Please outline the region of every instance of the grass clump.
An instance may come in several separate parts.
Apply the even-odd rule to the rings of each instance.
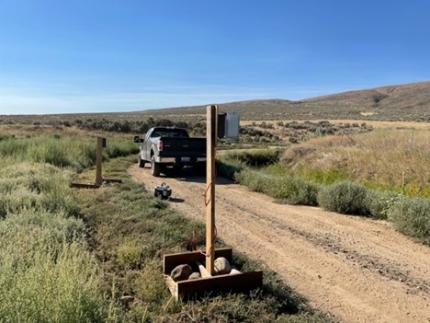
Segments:
[[[360,185],[345,181],[330,185],[321,189],[318,194],[318,201],[319,205],[328,210],[344,214],[361,215],[369,215],[369,210],[366,204],[367,194],[367,189]]]
[[[404,198],[398,201],[390,210],[389,215],[389,219],[393,222],[396,229],[405,234],[414,237],[423,242],[430,245],[430,200],[426,199],[416,198],[412,199]]]
[[[127,267],[134,268],[138,267],[142,260],[143,256],[143,247],[140,242],[136,239],[130,240],[132,239],[127,239],[118,246],[116,254],[117,254],[117,262],[122,266]]]

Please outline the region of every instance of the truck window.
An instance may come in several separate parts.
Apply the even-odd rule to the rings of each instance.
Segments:
[[[160,129],[155,128],[151,135],[151,138],[160,137],[179,138],[188,138],[189,136],[186,130],[182,129],[174,129],[158,128]]]

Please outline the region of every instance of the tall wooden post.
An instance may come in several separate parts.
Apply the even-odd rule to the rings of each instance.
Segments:
[[[96,180],[95,184],[98,186],[101,186],[103,181],[102,174],[102,160],[103,142],[103,138],[101,137],[97,137],[96,156]]]
[[[206,264],[206,269],[210,275],[214,275],[215,239],[215,159],[217,131],[216,126],[217,107],[213,105],[211,106],[207,106],[207,152],[206,156],[207,160],[206,181],[207,185],[206,190]]]

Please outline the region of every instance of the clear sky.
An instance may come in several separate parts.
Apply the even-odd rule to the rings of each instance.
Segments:
[[[0,0],[0,114],[19,113],[51,113],[143,110],[153,108],[225,102],[246,99],[271,98],[298,99],[346,90],[412,82],[430,79],[430,1],[426,0],[354,0],[168,0]]]

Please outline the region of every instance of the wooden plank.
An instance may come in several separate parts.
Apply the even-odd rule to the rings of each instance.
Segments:
[[[122,183],[122,180],[121,179],[111,178],[103,178],[103,182],[108,183]]]
[[[205,265],[206,258],[205,255],[200,251],[194,251],[190,252],[186,252],[171,254],[164,255],[163,260],[163,273],[169,276],[171,272],[177,265],[184,264],[192,264],[198,261]],[[215,250],[215,257],[224,257],[232,263],[232,248],[219,248]]]
[[[212,105],[207,107],[207,156],[206,187],[206,230],[206,269],[210,275],[214,275],[214,267],[215,253],[214,255],[215,243],[215,157],[217,132],[216,125],[216,118],[217,106]]]
[[[100,187],[100,186],[97,185],[92,183],[80,183],[74,182],[69,185],[73,188],[81,188],[92,189],[96,189]]]
[[[170,276],[166,275],[165,274],[165,278],[166,284],[169,290],[176,300],[178,300],[179,297],[178,292],[177,284]]]
[[[262,279],[263,275],[261,271],[252,272],[240,273],[232,275],[223,275],[184,281],[176,282],[177,286],[174,296],[178,299],[187,299],[215,292],[245,292],[262,286]]]

